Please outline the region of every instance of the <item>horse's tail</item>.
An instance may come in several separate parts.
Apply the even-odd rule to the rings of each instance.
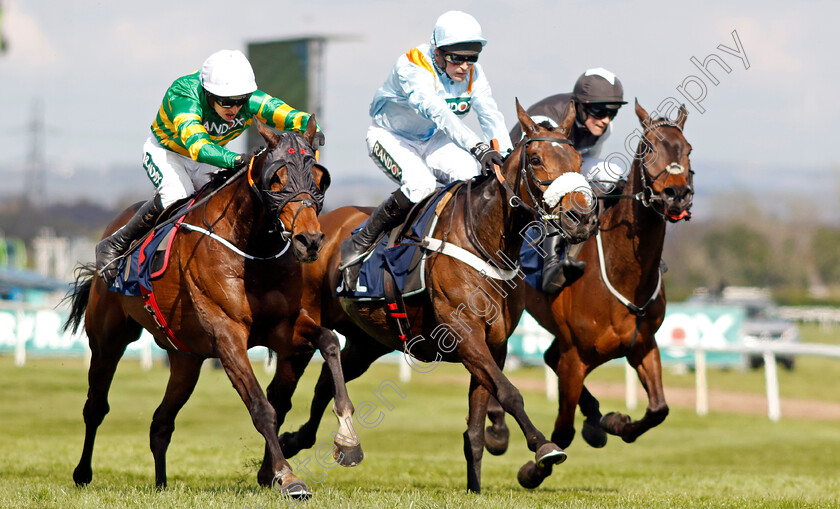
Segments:
[[[71,310],[69,317],[62,326],[62,331],[70,330],[71,332],[75,333],[82,321],[87,306],[94,277],[96,273],[95,263],[79,264],[75,270],[75,280],[70,291],[62,300],[62,302],[70,300]]]

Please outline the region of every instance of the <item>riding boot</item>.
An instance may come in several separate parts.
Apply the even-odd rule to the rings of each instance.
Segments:
[[[398,225],[405,217],[414,204],[403,194],[401,190],[397,190],[377,207],[372,213],[364,227],[359,231],[343,241],[340,246],[341,254],[341,261],[338,269],[343,271],[344,287],[348,290],[354,291],[364,256],[377,240],[381,234]]]
[[[158,194],[155,197],[143,204],[126,224],[109,236],[99,242],[95,247],[96,265],[97,271],[109,286],[113,285],[118,273],[118,264],[114,261],[125,252],[134,240],[138,239],[150,230],[157,218],[164,209]]]
[[[555,294],[571,284],[582,276],[586,265],[585,261],[576,259],[584,243],[573,244],[567,247],[565,258],[560,255],[562,240],[560,235],[546,236],[541,247],[547,252],[543,267],[542,292],[549,294]]]

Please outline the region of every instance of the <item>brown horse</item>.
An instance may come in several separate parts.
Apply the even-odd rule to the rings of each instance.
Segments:
[[[471,374],[469,419],[472,424],[484,422],[485,414],[475,414],[493,394],[516,419],[526,437],[529,449],[535,452],[535,463],[546,466],[564,461],[566,452],[544,438],[527,417],[520,393],[501,371],[509,337],[523,312],[524,303],[511,289],[523,282],[493,280],[473,265],[433,250],[429,252],[425,270],[426,291],[405,298],[406,313],[411,326],[406,342],[399,339],[381,301],[375,302],[338,298],[333,294],[339,280],[340,243],[368,216],[370,209],[346,207],[322,216],[322,226],[327,236],[322,259],[304,269],[304,306],[316,321],[345,335],[348,342],[340,355],[347,380],[353,380],[365,372],[374,360],[396,349],[434,364],[422,368],[426,373],[441,361],[462,363]],[[568,133],[574,119],[574,107],[570,107],[560,128],[553,130],[536,125],[517,102],[518,119],[526,136],[513,151],[496,177],[486,176],[464,184],[442,208],[434,237],[468,251],[485,262],[488,274],[496,268],[519,277],[516,267],[524,231],[539,217],[548,221],[546,214],[538,210],[552,184],[573,179],[557,177],[578,177],[580,185],[560,194],[559,208],[570,213],[560,215],[563,229],[572,239],[584,239],[595,230],[595,207],[584,179],[579,174],[581,159],[563,133]],[[333,394],[329,372],[322,369],[311,407],[310,419],[297,432],[283,434],[280,444],[288,457],[314,445],[320,419]],[[464,450],[468,465],[468,489],[479,493],[484,434],[464,433]],[[293,389],[309,358],[301,356],[278,367],[276,383]],[[589,208],[575,206],[589,201]]]
[[[693,175],[689,159],[691,147],[682,134],[688,112],[681,106],[677,121],[654,119],[636,102],[635,110],[644,130],[628,178],[629,194],[602,196],[602,203],[608,203],[600,216],[599,233],[584,244],[580,257],[587,262],[587,269],[582,277],[558,294],[547,295],[525,284],[520,289],[528,312],[556,338],[544,355],[546,364],[559,376],[559,410],[551,440],[566,448],[573,440],[575,407],[579,403],[586,418],[582,435],[591,446],[605,446],[608,433],[619,436],[628,443],[664,420],[668,413],[663,391],[659,351],[654,336],[665,315],[666,301],[660,268],[666,223],[689,218],[693,195]],[[586,375],[604,362],[624,356],[636,370],[650,401],[642,420],[633,421],[630,416],[617,413],[601,416],[598,402],[583,385]],[[507,447],[508,432],[504,422],[504,410],[491,401],[488,415],[493,425],[486,429],[488,450],[500,455]],[[552,472],[550,467],[540,467],[531,462],[518,473],[522,485],[536,487]]]
[[[138,339],[144,327],[166,351],[170,362],[170,376],[163,401],[154,413],[150,431],[150,445],[154,458],[157,487],[166,486],[165,458],[177,414],[193,392],[204,358],[217,358],[248,409],[256,429],[266,438],[266,457],[258,476],[259,483],[295,497],[309,497],[309,488],[292,473],[276,438],[281,423],[254,376],[247,352],[250,347],[265,346],[282,358],[317,347],[326,359],[336,383],[336,414],[343,424],[354,411],[345,389],[338,356],[340,347],[334,333],[317,325],[301,307],[301,264],[316,261],[324,239],[317,216],[330,178],[325,168],[317,164],[311,146],[317,123],[310,121],[303,137],[292,132],[275,133],[258,122],[258,127],[269,149],[253,159],[245,179],[243,170],[221,183],[223,177],[216,179],[214,195],[188,212],[173,245],[173,255],[165,274],[153,283],[153,292],[162,316],[156,319],[146,308],[142,297],[125,296],[108,290],[91,265],[80,267],[70,299],[73,307],[64,328],[78,329],[83,316],[92,354],[89,375],[89,389],[83,413],[86,426],[83,454],[72,476],[77,485],[87,485],[92,479],[91,460],[96,431],[110,409],[106,398],[118,363],[127,345]],[[122,213],[106,230],[107,236],[132,216],[136,206]],[[159,322],[162,317],[173,334],[169,336]],[[201,225],[203,233],[192,226]]]

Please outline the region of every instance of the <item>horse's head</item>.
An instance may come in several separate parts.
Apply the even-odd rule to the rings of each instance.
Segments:
[[[541,221],[554,225],[570,243],[579,243],[591,236],[597,227],[597,212],[595,196],[587,181],[580,173],[582,159],[568,138],[575,119],[575,110],[573,104],[569,104],[562,120],[557,127],[536,123],[521,106],[517,99],[516,104],[519,122],[524,135],[506,162],[504,171],[508,180],[515,179],[515,189],[521,201],[535,210]]]
[[[296,257],[300,262],[309,263],[317,260],[324,238],[317,216],[323,206],[324,194],[330,183],[330,177],[327,169],[316,162],[315,153],[311,146],[316,130],[316,121],[311,117],[303,136],[287,131],[278,134],[259,121],[255,122],[269,149],[255,158],[249,171],[249,181],[273,222],[273,229],[280,232],[286,240],[291,242]]]
[[[693,198],[693,172],[690,166],[689,156],[692,147],[685,139],[682,132],[687,116],[687,111],[684,105],[680,107],[678,120],[674,121],[664,118],[652,119],[636,100],[635,111],[644,129],[644,138],[640,141],[635,163],[640,167],[640,181],[642,202],[673,223],[691,217],[690,210]]]

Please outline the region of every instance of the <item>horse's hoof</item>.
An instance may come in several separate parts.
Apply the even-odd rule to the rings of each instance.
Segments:
[[[498,456],[505,453],[509,444],[509,430],[506,426],[498,430],[492,426],[488,426],[485,431],[485,447],[490,454]]]
[[[608,438],[608,434],[602,429],[598,423],[593,424],[586,420],[583,425],[582,431],[582,435],[587,444],[594,448],[601,448],[606,445]]]
[[[296,500],[306,500],[313,495],[305,483],[293,474],[288,474],[284,476],[286,482],[277,488],[276,483],[279,479],[279,475],[275,480],[272,487],[272,490],[281,495],[288,496]]]
[[[79,466],[74,469],[73,475],[73,479],[76,485],[77,486],[82,487],[87,485],[91,482],[92,478],[92,469],[85,469]]]
[[[563,462],[567,459],[567,454],[557,445],[551,442],[547,442],[538,448],[535,457],[535,463],[537,467],[542,468],[549,467],[555,464],[559,464]]]
[[[282,487],[280,491],[281,494],[287,495],[293,499],[301,501],[309,499],[312,495],[311,491],[309,489],[303,481],[298,481],[293,483],[288,486]]]
[[[258,472],[257,480],[259,485],[265,487],[271,487],[274,479],[273,475],[270,468],[267,469],[261,468]]]
[[[532,489],[537,488],[548,475],[550,475],[551,471],[550,466],[547,470],[539,468],[534,462],[529,461],[519,469],[517,476],[517,480],[521,486],[527,489]]]
[[[602,417],[600,420],[600,428],[609,433],[618,436],[622,436],[624,428],[632,422],[631,418],[627,415],[616,412],[610,412]]]
[[[364,454],[360,444],[353,446],[344,446],[337,444],[334,453],[334,458],[339,465],[346,467],[352,467],[361,463],[364,457]]]

